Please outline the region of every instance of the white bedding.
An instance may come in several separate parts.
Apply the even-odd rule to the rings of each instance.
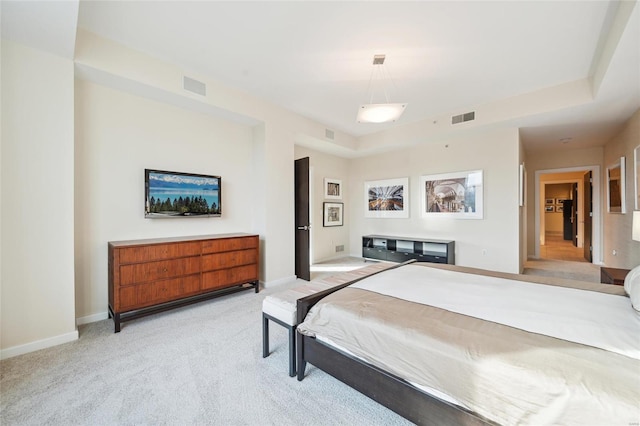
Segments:
[[[467,271],[453,273],[448,269],[422,265],[407,265],[366,279],[327,296],[311,309],[298,331],[334,345],[417,386],[500,424],[555,425],[563,424],[578,425],[640,424],[640,377],[638,317],[624,293],[616,291],[616,287],[554,279],[544,280],[548,285],[526,283],[519,275],[486,273]],[[567,285],[582,289],[559,287]]]
[[[543,285],[498,278],[430,268],[429,274],[425,274],[423,265],[407,265],[357,283],[350,286],[440,308],[453,312],[518,328],[527,331],[599,348],[640,360],[640,316],[635,313],[627,297],[549,285]]]

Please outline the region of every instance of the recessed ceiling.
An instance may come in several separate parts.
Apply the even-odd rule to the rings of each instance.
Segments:
[[[186,71],[203,75],[266,100],[321,123],[328,128],[360,138],[400,126],[477,110],[481,106],[581,80],[594,81],[593,100],[557,110],[541,111],[510,119],[507,124],[520,127],[524,145],[528,150],[545,149],[565,137],[574,138],[566,146],[602,146],[640,106],[640,9],[635,2],[625,2],[626,18],[620,25],[618,2],[598,1],[488,1],[358,2],[296,1],[279,2],[87,1],[80,1],[77,26],[181,67]],[[363,124],[355,122],[358,105],[368,102],[367,91],[374,54],[386,54],[385,65],[395,84],[389,95],[392,102],[405,102],[409,105],[397,124]],[[7,9],[2,1],[4,37]],[[598,69],[606,70],[600,79]],[[49,4],[77,2],[41,2]]]

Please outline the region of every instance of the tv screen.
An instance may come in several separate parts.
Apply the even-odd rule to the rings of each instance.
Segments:
[[[145,218],[206,217],[221,217],[221,177],[208,175],[145,169]]]

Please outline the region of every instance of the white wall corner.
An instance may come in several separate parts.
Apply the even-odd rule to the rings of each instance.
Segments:
[[[98,313],[86,316],[80,317],[76,319],[76,324],[77,326],[91,323],[107,319],[109,318],[108,314],[109,313],[105,311],[105,312]]]

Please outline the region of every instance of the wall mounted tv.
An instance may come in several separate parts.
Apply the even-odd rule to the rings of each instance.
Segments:
[[[217,176],[145,169],[145,218],[211,217],[221,217],[221,177]]]

